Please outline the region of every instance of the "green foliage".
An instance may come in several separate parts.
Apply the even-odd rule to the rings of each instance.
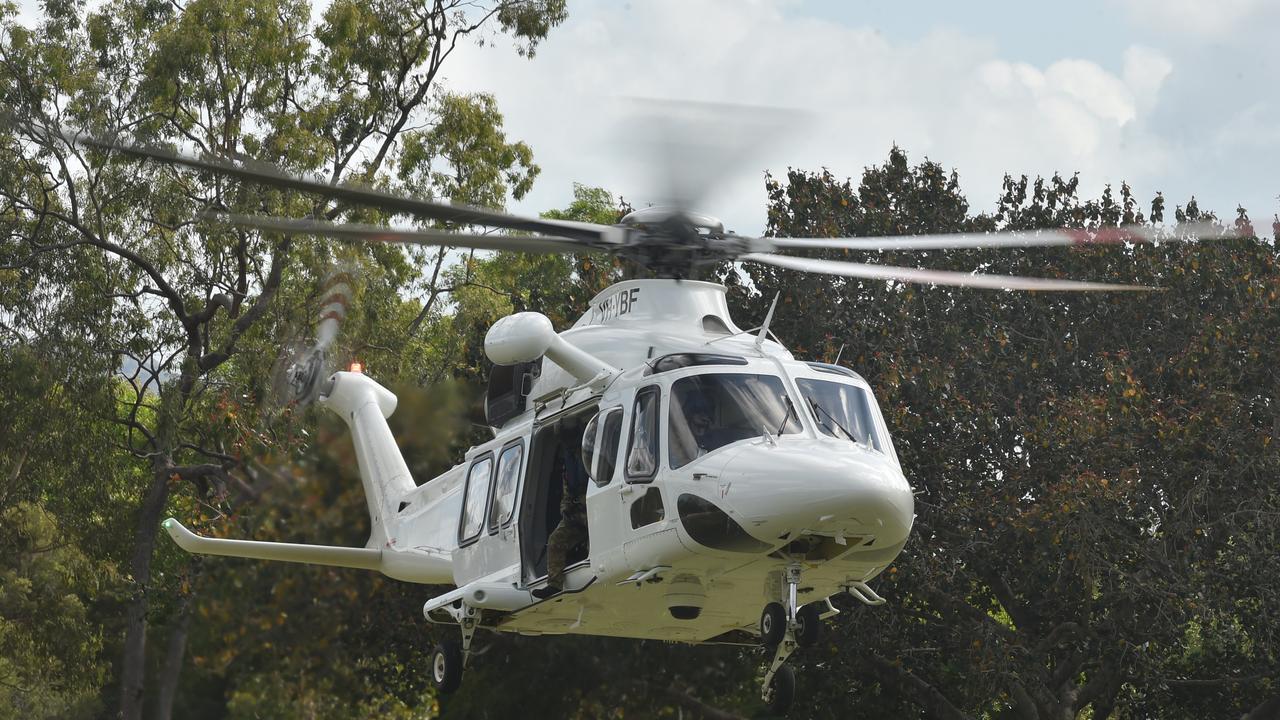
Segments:
[[[526,55],[564,16],[563,2],[434,3],[336,2],[313,24],[310,5],[300,0],[199,0],[183,6],[140,0],[113,0],[105,4],[47,3],[40,25],[17,25],[9,3],[0,10],[0,85],[9,115],[0,127],[0,366],[5,381],[0,401],[16,431],[0,439],[0,465],[9,481],[0,492],[0,510],[24,501],[54,511],[91,562],[118,562],[127,586],[104,599],[101,638],[121,662],[84,673],[94,687],[120,686],[120,700],[99,702],[129,717],[170,710],[150,689],[175,683],[189,617],[201,618],[201,592],[217,595],[200,565],[156,535],[158,520],[171,512],[202,521],[212,533],[270,536],[272,511],[247,512],[277,476],[314,447],[291,413],[280,413],[270,378],[281,345],[309,342],[324,278],[337,268],[352,273],[356,298],[334,359],[358,356],[373,364],[383,382],[437,380],[452,351],[448,340],[417,335],[415,317],[431,312],[406,297],[418,288],[447,296],[440,273],[421,272],[426,256],[391,246],[333,243],[245,232],[196,219],[207,208],[291,216],[315,214],[379,222],[381,214],[74,146],[41,131],[42,124],[60,124],[222,155],[241,155],[345,181],[441,194],[496,206],[528,190],[538,171],[527,145],[506,139],[493,98],[444,93],[435,81],[456,43],[508,34]],[[273,682],[250,675],[197,676],[192,682],[238,683],[222,688],[244,714]],[[148,624],[169,629],[170,649],[145,648]],[[433,468],[454,452],[446,432],[425,458]],[[377,708],[382,685],[371,683],[368,701]],[[333,692],[353,685],[340,676]],[[190,637],[204,638],[198,619]]]
[[[1142,296],[1009,293],[836,280],[762,268],[750,272],[757,296],[738,291],[758,318],[775,291],[784,294],[774,326],[800,354],[831,361],[837,351],[876,388],[904,467],[917,490],[917,525],[904,554],[879,586],[893,601],[887,609],[851,608],[838,624],[838,637],[829,668],[858,679],[859,710],[869,714],[968,716],[1009,713],[1037,716],[1109,715],[1122,707],[1134,715],[1167,717],[1238,716],[1268,699],[1278,660],[1273,621],[1280,609],[1258,579],[1278,576],[1273,553],[1280,496],[1273,483],[1280,461],[1273,439],[1277,427],[1274,329],[1280,273],[1274,244],[1250,239],[1112,247],[875,254],[872,262],[1158,285],[1162,292]],[[1076,180],[1008,178],[995,214],[970,217],[954,178],[932,162],[911,166],[897,149],[885,165],[867,169],[858,188],[825,174],[796,172],[769,184],[771,232],[778,235],[877,234],[1065,226],[1090,227],[1144,221],[1127,184],[1092,201],[1078,198]],[[837,692],[823,688],[803,709],[814,717],[839,717]],[[1193,652],[1183,651],[1190,628],[1214,628],[1210,643],[1201,629]],[[1178,219],[1206,218],[1190,201]]]
[[[437,108],[438,120],[430,130],[407,133],[399,174],[408,187],[446,198],[454,202],[485,206],[502,206],[508,193],[516,199],[522,198],[531,188],[540,169],[532,162],[532,151],[524,142],[507,143],[501,131],[502,119],[493,96],[486,94],[462,96],[446,94],[439,98]]]
[[[453,342],[442,370],[447,376],[481,383],[485,382],[488,364],[483,352],[483,338],[490,325],[501,317],[514,312],[535,311],[545,313],[557,328],[567,327],[577,320],[591,298],[621,277],[621,270],[612,260],[596,255],[561,256],[498,252],[484,258],[471,254],[444,273],[452,290],[452,305],[432,315],[426,334]],[[574,184],[574,202],[569,207],[544,213],[546,218],[614,224],[630,209],[606,190]]]
[[[0,713],[5,717],[114,715],[131,667],[149,669],[147,709],[189,717],[416,716],[676,717],[709,713],[700,703],[756,716],[755,653],[594,638],[487,637],[462,693],[440,704],[428,684],[427,655],[440,630],[419,619],[427,589],[353,571],[225,560],[198,562],[156,535],[154,520],[171,512],[211,535],[360,546],[369,534],[349,440],[339,420],[312,410],[282,414],[272,404],[271,371],[282,343],[307,342],[326,275],[351,272],[355,299],[333,359],[359,358],[401,397],[392,427],[419,481],[448,468],[484,429],[467,420],[484,377],[483,334],[510,311],[539,310],[564,329],[623,269],[596,256],[459,255],[247,233],[192,219],[205,208],[380,222],[383,214],[71,147],[21,125],[0,124],[0,470]],[[743,326],[761,317],[775,292],[784,297],[772,327],[804,359],[842,360],[872,380],[917,497],[918,524],[902,557],[876,584],[892,603],[869,609],[842,598],[830,642],[800,656],[801,717],[1238,717],[1279,692],[1278,528],[1277,259],[1275,244],[1249,239],[1196,244],[879,254],[828,252],[826,256],[947,269],[1146,283],[1164,288],[1148,296],[995,293],[812,276],[767,267],[721,272]],[[315,19],[301,0],[198,0],[184,6],[141,0],[97,5],[50,1],[38,27],[16,25],[14,5],[0,2],[0,91],[12,113],[257,159],[385,188],[496,206],[527,193],[538,172],[528,145],[507,137],[493,96],[449,94],[435,81],[455,42],[508,36],[527,55],[566,14],[563,1],[415,4],[338,0]],[[954,173],[895,150],[855,181],[795,170],[767,181],[771,235],[839,236],[1144,223],[1143,207],[1127,184],[1081,199],[1077,177],[1006,178],[996,208],[974,216]],[[612,224],[628,209],[605,190],[576,185],[572,204],[545,217]],[[1193,199],[1170,210],[1159,193],[1148,206],[1152,222],[1213,219]],[[149,626],[156,640],[142,666],[121,639]],[[158,707],[155,681],[180,682],[173,708]],[[187,659],[180,679],[161,658],[174,643]]]
[[[75,536],[64,529],[50,513],[31,503],[21,501],[0,513],[0,718],[91,718],[103,711],[99,691],[106,678],[109,665],[104,656],[104,631],[92,612],[99,597],[120,582],[113,565],[96,562],[78,548]]]

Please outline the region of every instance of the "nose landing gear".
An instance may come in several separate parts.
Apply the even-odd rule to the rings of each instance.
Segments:
[[[783,714],[787,712],[795,696],[795,677],[793,669],[784,663],[800,647],[810,647],[817,643],[820,636],[821,624],[819,603],[813,603],[799,608],[797,595],[800,579],[801,567],[797,562],[787,566],[785,577],[786,590],[783,596],[783,603],[771,602],[766,605],[760,618],[760,636],[767,653],[772,650],[772,657],[762,682],[761,698],[772,713]]]

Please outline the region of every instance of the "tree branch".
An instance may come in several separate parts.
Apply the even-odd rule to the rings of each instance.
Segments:
[[[203,372],[213,369],[230,358],[240,337],[259,319],[264,315],[269,304],[279,288],[284,267],[287,262],[292,242],[292,236],[286,236],[277,244],[267,279],[252,306],[235,320],[228,337],[219,350],[201,356],[198,363],[199,369]]]
[[[873,653],[867,656],[873,671],[881,681],[897,686],[901,696],[913,702],[926,711],[929,717],[941,720],[970,720],[970,717],[957,708],[935,687],[909,671],[900,664],[892,663]]]

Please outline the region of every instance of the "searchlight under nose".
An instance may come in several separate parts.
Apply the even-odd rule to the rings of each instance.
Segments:
[[[796,532],[828,532],[875,537],[877,546],[893,545],[905,541],[914,520],[914,499],[910,488],[897,465],[884,454],[848,441],[783,437],[775,444],[760,442],[744,446],[724,465],[723,478],[730,481],[721,500],[731,509],[745,530],[762,541],[773,543],[786,534]]]

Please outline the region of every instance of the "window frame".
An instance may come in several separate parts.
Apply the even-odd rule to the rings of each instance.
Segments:
[[[696,352],[677,352],[663,355],[648,361],[643,372],[644,377],[661,374],[676,372],[690,368],[703,367],[744,367],[750,364],[746,357],[722,353]],[[660,368],[664,363],[673,364],[680,361],[686,363],[671,367]]]
[[[587,425],[593,431],[589,436],[584,433],[584,452],[586,440],[590,437],[592,448],[590,463],[586,462],[585,453],[581,458],[589,478],[597,488],[603,488],[610,485],[618,467],[617,456],[622,450],[621,442],[622,436],[622,421],[625,416],[625,408],[620,404],[606,407],[597,411]],[[612,472],[606,477],[600,472],[600,468],[606,457],[602,447],[609,426],[616,421],[617,436],[612,458],[610,458]]]
[[[612,461],[612,472],[601,482],[592,475],[592,479],[598,487],[608,487],[617,471],[619,465],[618,456],[622,451],[623,420],[625,419],[625,409],[620,405],[604,410],[605,416],[600,426],[595,455],[596,472],[598,473],[600,464],[604,461],[604,455],[600,451],[603,447],[610,420],[617,416],[617,445],[614,450]]]
[[[526,457],[524,438],[521,437],[504,445],[496,454],[496,461],[493,473],[492,485],[486,516],[486,525],[488,529],[488,534],[494,535],[501,529],[509,527],[514,521],[517,513],[521,482],[525,471]],[[509,514],[505,521],[494,522],[493,511],[497,502],[497,483],[501,473],[502,465],[502,459],[510,450],[519,448],[518,466],[515,482],[511,494],[512,501]]]
[[[489,450],[475,457],[469,465],[464,480],[463,496],[459,515],[458,532],[458,542],[460,548],[472,544],[485,534],[489,510],[492,499],[492,490],[495,477],[497,464],[493,451]],[[475,533],[469,536],[463,536],[467,514],[467,505],[472,489],[472,475],[476,467],[486,460],[490,462],[490,467],[488,481],[483,485],[486,489],[486,495],[484,507],[481,513],[481,521]]]
[[[795,379],[784,374],[780,375],[767,372],[754,372],[737,368],[727,369],[717,368],[713,370],[697,370],[672,378],[667,389],[670,394],[668,405],[664,414],[667,424],[665,436],[667,441],[665,465],[672,470],[678,470],[687,466],[701,456],[696,456],[687,460],[682,464],[676,465],[671,454],[675,445],[673,420],[671,414],[676,405],[676,387],[680,382],[696,377],[700,378],[724,376],[751,376],[773,378],[778,381],[784,399],[790,404],[791,410],[784,418],[782,435],[805,434],[808,430],[806,421],[800,411],[797,402],[799,396],[792,384]],[[742,440],[736,440],[711,450],[708,455],[717,451]],[[785,428],[791,425],[793,418],[797,429],[788,432]]]
[[[652,483],[661,465],[662,436],[662,385],[652,384],[638,389],[633,398],[626,449],[623,466],[625,482],[633,484]],[[653,416],[653,468],[646,474],[633,474],[630,469],[629,459],[633,449],[636,436],[636,424],[640,415],[639,408],[641,401],[650,395],[654,396],[654,400],[656,404]]]
[[[897,463],[896,453],[893,449],[889,431],[879,407],[879,403],[868,384],[859,376],[849,376],[850,381],[843,381],[817,376],[798,376],[794,379],[797,391],[806,408],[809,420],[813,425],[818,437],[829,437],[839,439],[839,435],[824,429],[824,423],[815,410],[808,402],[804,401],[807,396],[800,384],[801,381],[822,382],[840,386],[852,387],[863,393],[863,398],[868,406],[868,413],[871,424],[870,432],[882,447],[874,451],[892,458]],[[855,440],[855,444],[862,444]]]

